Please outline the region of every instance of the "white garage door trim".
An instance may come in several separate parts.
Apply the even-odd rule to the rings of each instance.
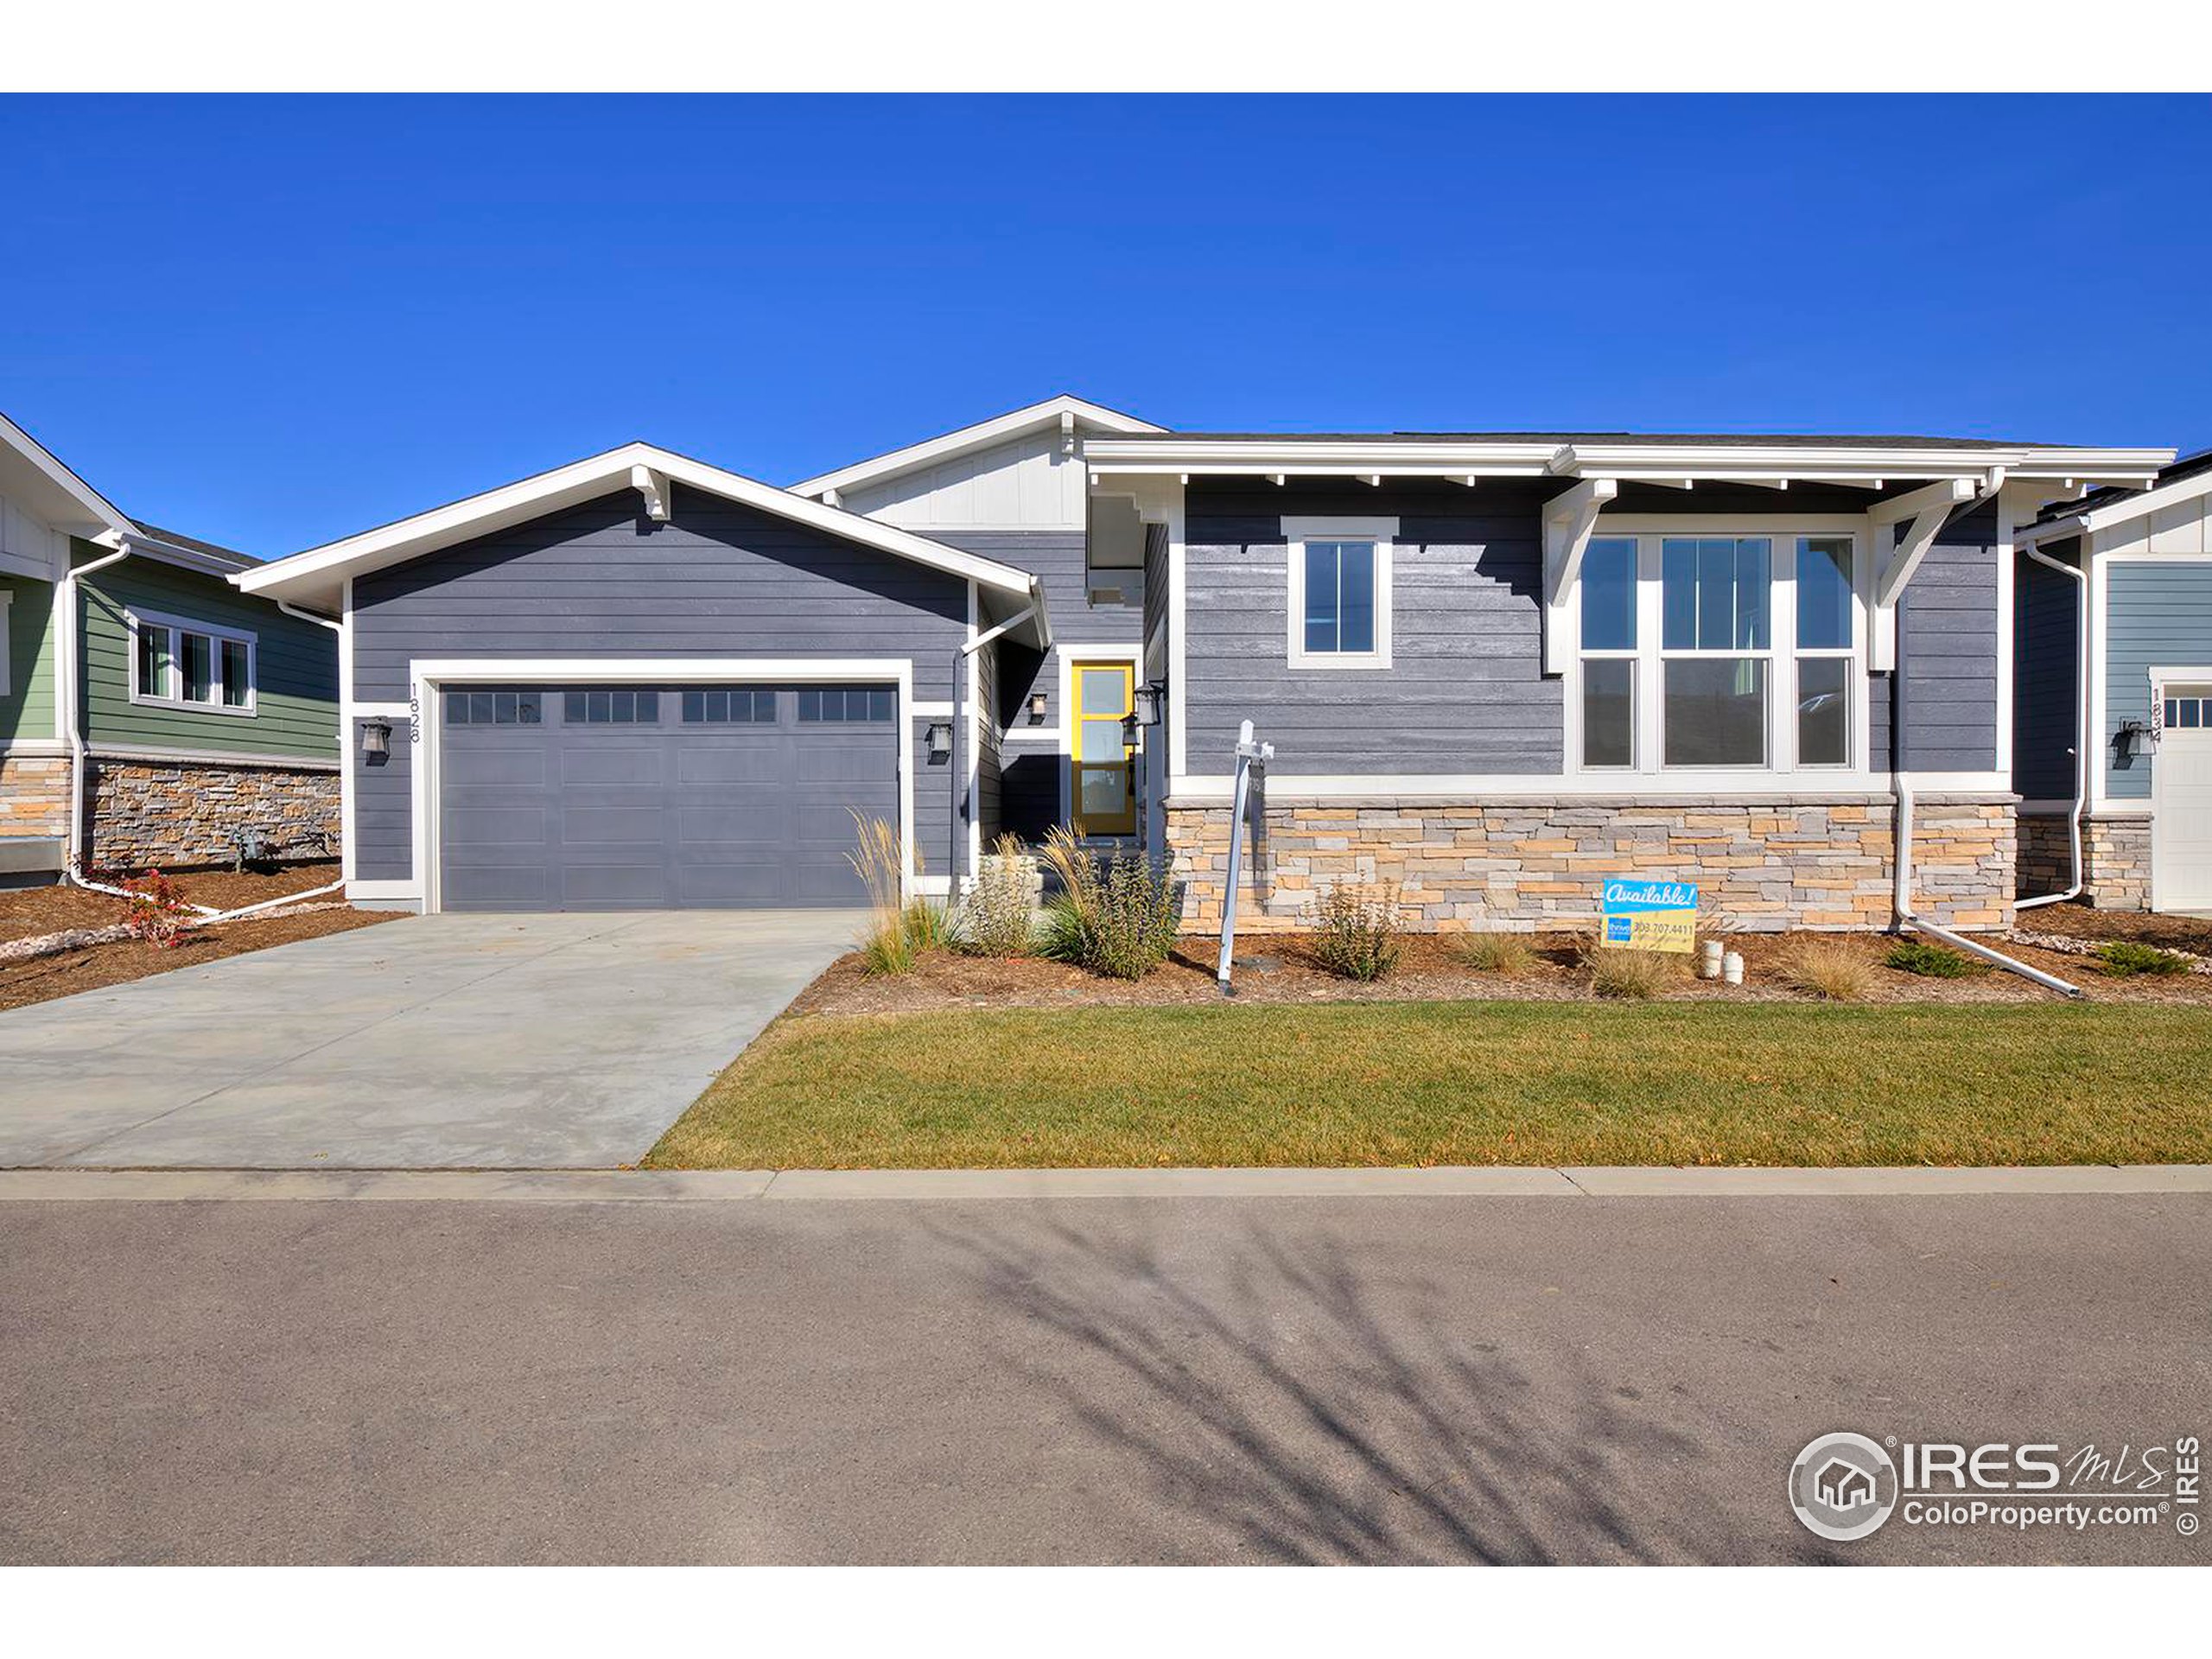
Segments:
[[[2167,782],[2174,770],[2170,759],[2179,753],[2175,745],[2184,744],[2193,758],[2212,764],[2212,733],[2198,728],[2185,739],[2178,731],[2159,733],[2152,762],[2152,818],[2149,904],[2153,912],[2182,906],[2192,909],[2212,907],[2212,871],[2203,871],[2185,885],[2178,870],[2167,868],[2174,850],[2165,829],[2174,822],[2165,802]],[[2212,665],[2155,666],[2148,671],[2153,719],[2163,722],[2163,706],[2169,694],[2180,695],[2183,687],[2212,689]]]
[[[912,726],[915,715],[912,658],[509,658],[418,659],[410,665],[409,727],[415,868],[423,884],[422,907],[428,913],[442,910],[438,746],[442,721],[424,716],[438,709],[440,693],[448,687],[480,683],[652,683],[854,681],[894,684],[898,696],[897,716],[899,827],[905,862],[906,897],[914,893]]]

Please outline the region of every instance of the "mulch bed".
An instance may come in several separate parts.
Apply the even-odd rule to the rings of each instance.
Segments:
[[[793,1015],[918,1013],[950,1008],[1214,1005],[1222,1000],[1213,978],[1218,945],[1211,938],[1187,938],[1166,963],[1138,982],[1106,979],[1064,964],[1036,958],[985,959],[951,952],[924,952],[912,974],[872,978],[855,954],[834,963],[791,1006]],[[1257,1003],[1440,1000],[1582,1001],[1593,997],[1571,936],[1528,935],[1538,960],[1526,974],[1510,976],[1476,970],[1458,955],[1452,936],[1411,936],[1396,970],[1382,982],[1363,983],[1338,977],[1319,964],[1305,934],[1255,935],[1241,944],[1234,978],[1237,1001]],[[1745,957],[1746,984],[1735,988],[1694,979],[1684,957],[1681,978],[1659,994],[1664,1001],[1738,1002],[1821,1001],[1789,978],[1789,957],[1807,942],[1858,953],[1871,965],[1866,1003],[2056,1003],[2057,996],[2002,969],[1949,980],[1919,977],[1882,965],[1897,940],[1887,934],[1745,934],[1728,942]],[[2199,976],[2120,977],[2079,957],[1992,941],[2021,960],[2081,986],[2090,1001],[2212,1006],[2212,979]],[[2062,906],[2032,912],[2040,925]]]
[[[163,949],[137,939],[102,944],[23,962],[0,964],[0,1010],[20,1007],[281,944],[391,920],[394,912],[357,910],[341,906],[193,930],[176,946]],[[109,926],[123,918],[124,900],[73,887],[48,887],[0,892],[0,942],[67,931]],[[282,867],[270,873],[235,872],[227,868],[168,873],[188,901],[230,910],[320,887],[339,879],[334,861]]]
[[[2041,931],[2097,941],[2123,940],[2212,957],[2212,918],[2095,909],[2075,902],[2043,906],[2018,912],[2017,926],[2024,931]]]

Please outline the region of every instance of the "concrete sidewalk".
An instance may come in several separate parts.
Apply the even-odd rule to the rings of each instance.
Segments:
[[[440,1201],[639,1203],[874,1201],[972,1201],[1077,1198],[1814,1198],[2179,1194],[2212,1192],[2212,1165],[1979,1168],[1544,1167],[1116,1169],[800,1171],[457,1170],[0,1170],[0,1203],[72,1201]]]

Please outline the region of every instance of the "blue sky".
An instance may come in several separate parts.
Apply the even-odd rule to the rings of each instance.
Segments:
[[[639,436],[779,483],[1067,389],[1174,427],[1232,429],[1561,429],[1914,432],[2105,443],[2212,444],[2212,227],[2195,195],[2212,148],[2212,100],[1541,99],[0,100],[9,189],[0,219],[0,406],[134,515],[272,557]]]

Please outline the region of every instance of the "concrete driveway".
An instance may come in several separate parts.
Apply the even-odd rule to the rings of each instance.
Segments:
[[[296,944],[0,1014],[0,1166],[433,1167],[594,1167],[635,1162],[726,1063],[854,938],[860,918],[846,911],[423,917]]]

